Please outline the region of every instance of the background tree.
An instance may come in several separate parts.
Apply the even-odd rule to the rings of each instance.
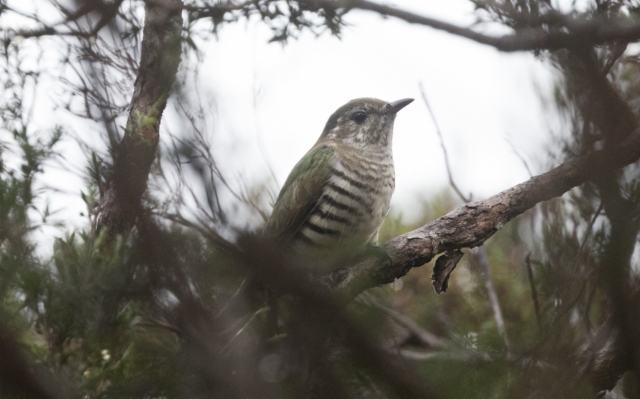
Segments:
[[[580,397],[601,395],[639,396],[640,346],[637,254],[639,197],[638,62],[631,44],[640,40],[639,4],[634,1],[592,1],[568,7],[543,0],[473,1],[480,22],[508,29],[510,34],[492,36],[378,3],[358,0],[195,2],[163,1],[57,3],[26,13],[11,2],[2,3],[2,16],[31,20],[32,28],[3,26],[1,119],[2,127],[0,202],[0,394],[4,397],[55,398],[78,397],[420,397]],[[531,51],[558,71],[554,101],[563,117],[563,134],[551,151],[556,168],[484,200],[471,202],[448,167],[452,189],[425,201],[418,222],[409,226],[393,211],[385,223],[383,246],[392,262],[369,258],[317,279],[305,275],[241,222],[249,215],[268,215],[263,187],[242,190],[222,173],[209,147],[210,112],[192,91],[190,78],[198,67],[196,36],[210,38],[226,26],[255,18],[273,28],[273,41],[285,42],[304,31],[342,33],[345,13],[359,9],[450,33],[504,51]],[[86,226],[55,239],[52,256],[37,254],[35,233],[46,234],[51,212],[38,201],[49,195],[38,176],[65,153],[57,147],[61,137],[72,134],[73,126],[34,127],[31,95],[43,75],[53,76],[66,85],[57,106],[104,134],[106,147],[79,141],[87,155]],[[264,284],[295,298],[286,336],[268,336]],[[160,126],[168,103],[178,110],[180,133],[171,133],[161,147]],[[410,269],[424,265],[438,255],[431,280]],[[224,195],[233,197],[232,207],[219,199]],[[464,248],[471,248],[456,271]],[[425,289],[432,284],[442,296]],[[36,43],[26,50],[19,42]],[[425,112],[432,113],[424,95]]]

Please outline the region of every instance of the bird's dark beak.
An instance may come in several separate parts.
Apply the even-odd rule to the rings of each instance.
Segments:
[[[409,104],[414,101],[414,99],[408,98],[407,98],[388,103],[385,107],[384,114],[395,114]]]

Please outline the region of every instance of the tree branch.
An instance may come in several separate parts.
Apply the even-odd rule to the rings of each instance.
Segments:
[[[126,233],[131,229],[139,212],[141,198],[146,189],[146,184],[151,165],[154,159],[159,139],[159,128],[161,119],[180,61],[182,19],[180,9],[182,5],[181,0],[166,0],[147,4],[140,63],[124,136],[118,147],[112,150],[114,158],[113,177],[110,186],[102,200],[98,222],[99,227],[107,227],[112,234]]]
[[[485,246],[475,248],[474,257],[478,265],[486,287],[496,324],[497,329],[505,344],[505,347],[509,348],[509,343],[504,318],[493,281],[489,261],[486,252]]]
[[[506,347],[509,346],[503,315],[491,274],[490,267],[485,247],[481,246],[471,253],[480,268],[480,273],[484,280],[494,316],[495,321],[499,332],[504,341]],[[419,86],[423,101],[430,114],[438,135],[444,156],[446,168],[450,185],[464,203],[469,203],[472,199],[472,194],[467,198],[455,183],[442,133],[426,96],[422,82]],[[441,286],[435,283],[442,278],[436,274],[439,274],[434,266],[434,274],[436,278],[434,281],[434,286],[439,294]],[[445,277],[447,280],[453,269]],[[440,257],[439,261],[444,257]]]
[[[323,279],[338,293],[349,296],[355,296],[367,288],[388,283],[407,274],[411,269],[425,264],[442,252],[464,248],[472,248],[480,245],[512,219],[530,209],[538,203],[554,198],[587,181],[635,162],[640,158],[640,129],[637,129],[617,146],[575,158],[545,173],[484,200],[463,205],[444,216],[411,232],[394,238],[384,243],[382,247],[389,255],[391,262],[387,262],[373,258],[367,258],[360,262],[347,268],[337,270]]]
[[[401,326],[405,328],[425,346],[436,348],[448,348],[451,344],[446,340],[426,330],[420,326],[413,320],[409,317],[401,313],[378,302],[374,296],[366,292],[361,295],[358,298],[363,304],[375,307],[384,313]]]
[[[640,22],[621,18],[570,16],[550,11],[531,23],[539,26],[518,28],[515,33],[499,36],[493,36],[433,18],[421,15],[399,8],[364,0],[297,0],[311,10],[351,10],[356,9],[374,12],[385,17],[393,17],[409,23],[425,26],[491,46],[501,51],[507,52],[586,47],[614,41],[625,42],[634,42],[640,39]],[[253,1],[247,1],[242,3],[224,2],[218,4],[202,6],[186,5],[176,1],[147,0],[147,6],[162,4],[166,11],[176,11],[185,10],[193,13],[190,18],[197,19],[210,18],[221,22],[227,12],[240,11],[247,15],[256,10],[251,9]],[[97,32],[65,31],[56,30],[54,26],[45,26],[36,30],[15,33],[24,37],[36,37],[53,35],[89,37]],[[62,24],[73,20],[77,16],[71,15]]]
[[[610,309],[612,315],[611,322],[618,331],[612,348],[605,348],[595,355],[592,364],[585,369],[597,389],[612,389],[625,370],[633,369],[638,370],[640,355],[638,351],[638,335],[639,327],[636,322],[637,306],[631,293],[633,289],[629,280],[629,272],[640,225],[637,216],[637,204],[625,197],[626,185],[618,178],[619,174],[612,170],[608,170],[593,179],[600,197],[601,204],[591,224],[602,209],[609,222],[609,230],[600,255],[597,269],[598,285],[602,287],[611,302]],[[561,52],[554,54],[563,71],[569,87],[578,100],[576,104],[581,113],[585,131],[592,122],[605,140],[605,147],[628,139],[640,126],[634,112],[606,78],[610,62],[605,63],[604,70],[600,70],[595,51],[581,51]],[[611,59],[616,60],[627,46],[622,43],[618,49],[612,49]],[[579,261],[581,245],[576,262]]]
[[[546,21],[555,23],[554,30],[541,26],[533,28],[519,28],[516,33],[500,36],[489,36],[473,30],[407,11],[403,9],[376,3],[366,0],[347,0],[343,1],[325,0],[300,0],[301,3],[334,10],[342,8],[363,10],[375,12],[381,15],[393,17],[410,23],[426,26],[494,47],[498,50],[508,52],[546,49],[550,50],[595,45],[615,40],[632,42],[640,39],[640,22],[635,21],[631,22],[620,19],[594,18],[575,18],[552,12],[540,19],[540,24]]]
[[[15,31],[11,33],[10,37],[20,36],[24,38],[37,38],[45,36],[72,36],[82,38],[89,38],[97,35],[99,31],[112,21],[116,15],[123,1],[124,0],[117,0],[112,3],[105,3],[100,0],[87,0],[82,2],[77,10],[71,12],[59,6],[60,10],[67,16],[64,20],[53,25],[45,25],[41,28]],[[70,28],[69,24],[95,11],[101,14],[99,21],[89,30],[78,30]],[[65,27],[69,30],[59,30],[58,27]],[[8,9],[15,13],[17,10]]]

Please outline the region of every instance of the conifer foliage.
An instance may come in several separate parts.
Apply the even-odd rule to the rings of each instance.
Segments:
[[[632,0],[592,0],[568,4],[544,0],[473,0],[479,25],[501,26],[503,35],[484,34],[479,28],[458,26],[376,1],[304,0],[191,1],[180,0],[43,2],[31,10],[16,0],[0,4],[0,80],[3,90],[0,94],[0,398],[449,398],[638,397],[640,393],[640,285],[637,244],[640,231],[640,190],[639,55],[634,44],[640,40],[640,3]],[[346,15],[358,10],[446,32],[504,52],[531,51],[557,72],[552,103],[564,120],[548,155],[549,171],[487,199],[471,202],[449,174],[452,188],[422,200],[409,225],[402,217],[408,210],[392,210],[381,229],[381,246],[389,257],[366,255],[326,276],[311,276],[286,261],[278,247],[262,238],[259,225],[269,217],[268,188],[237,184],[219,167],[210,147],[211,111],[194,92],[202,40],[212,40],[228,24],[260,23],[273,29],[272,41],[285,45],[305,31],[342,36]],[[70,143],[83,150],[83,165],[72,165],[86,180],[80,196],[86,223],[76,228],[60,222],[48,202],[58,194],[49,183],[58,168],[69,169]],[[49,110],[36,109],[39,90],[48,90],[54,80],[58,91]],[[47,125],[33,114],[51,112],[67,114],[68,126]],[[181,131],[164,125],[169,109]],[[278,315],[266,292],[280,294]],[[78,128],[97,133],[103,142],[78,133]]]

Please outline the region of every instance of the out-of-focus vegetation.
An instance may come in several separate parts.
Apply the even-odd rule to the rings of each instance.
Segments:
[[[182,130],[163,141],[151,169],[148,190],[130,222],[134,229],[115,235],[99,222],[109,198],[121,135],[132,132],[122,127],[138,66],[143,8],[138,3],[86,4],[92,11],[77,17],[60,6],[69,31],[50,28],[25,32],[21,40],[60,35],[62,79],[69,85],[60,109],[101,127],[108,152],[81,143],[87,154],[86,181],[82,196],[86,206],[87,225],[74,231],[60,225],[51,251],[37,252],[37,238],[46,233],[51,219],[41,173],[64,153],[58,143],[70,133],[63,127],[34,130],[29,98],[43,71],[24,54],[12,36],[0,49],[0,242],[0,398],[530,398],[639,397],[640,365],[638,250],[640,196],[637,164],[599,177],[512,220],[480,248],[469,249],[451,277],[447,292],[437,296],[431,285],[431,265],[423,265],[391,285],[370,289],[347,305],[317,288],[320,283],[283,263],[277,250],[266,245],[240,221],[269,215],[265,187],[237,190],[217,165],[207,142],[210,114],[189,95],[188,77],[177,82],[170,104],[176,108]],[[607,128],[621,121],[605,87],[614,87],[630,107],[628,114],[638,114],[638,55],[616,43],[569,50],[538,51],[541,60],[559,67],[554,102],[565,120],[549,154],[539,154],[540,159],[563,160],[620,142]],[[284,41],[303,29],[340,31],[344,10],[291,1],[177,6],[186,15],[181,34],[183,54],[196,50],[191,35],[215,33],[220,27],[254,14],[273,26],[275,41]],[[516,30],[542,24],[549,31],[564,33],[554,24],[562,22],[548,1],[475,1],[480,21],[500,23]],[[423,198],[419,209],[393,209],[382,226],[381,241],[417,228],[462,204],[450,189],[444,188]],[[633,1],[596,1],[571,11],[584,16],[636,18],[637,4]],[[268,286],[284,290],[279,326],[273,331],[265,293]],[[153,115],[133,114],[134,121],[145,128],[160,122]],[[94,33],[93,17],[117,19],[101,23],[109,35]],[[208,29],[196,30],[196,20],[211,18]],[[218,198],[224,194],[234,200],[228,208]],[[602,80],[589,77],[594,69]]]

